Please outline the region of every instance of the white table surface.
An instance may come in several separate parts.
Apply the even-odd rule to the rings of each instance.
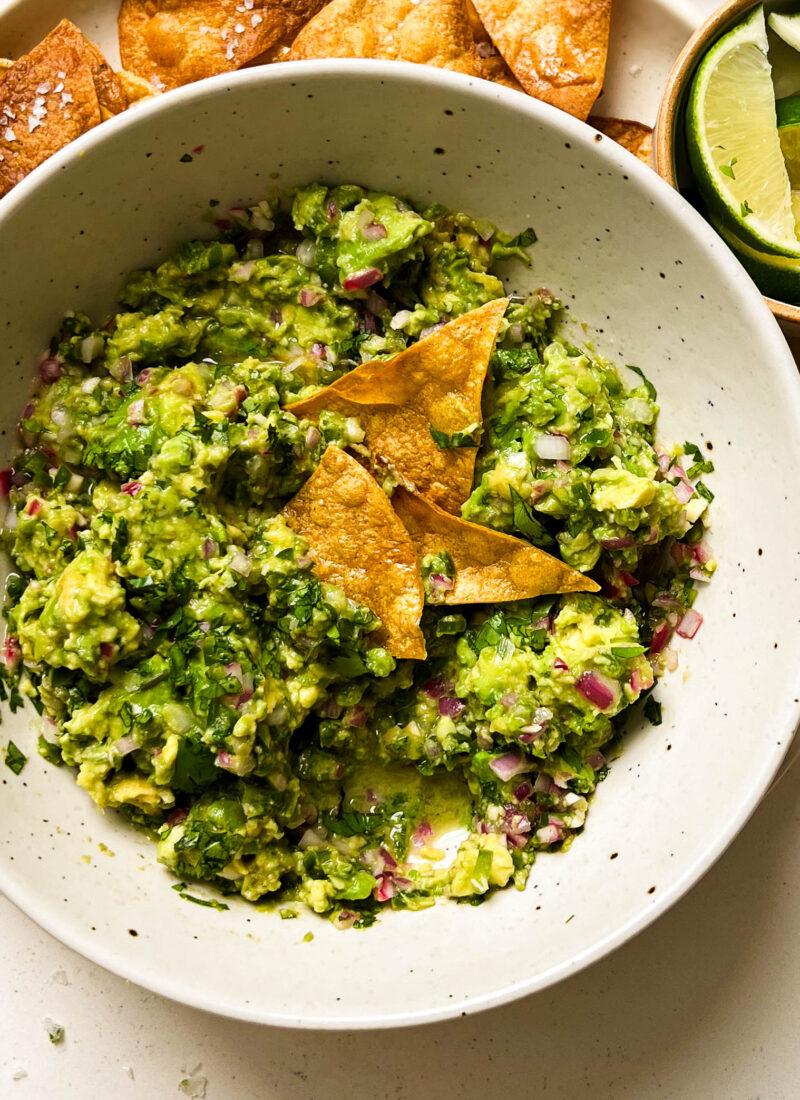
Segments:
[[[176,1005],[113,976],[63,947],[0,896],[0,1098],[35,1100],[181,1097],[180,1083],[190,1070],[206,1082],[206,1100],[424,1100],[428,1097],[480,1100],[503,1095],[559,1100],[583,1096],[603,1100],[789,1100],[800,1096],[800,1047],[797,1041],[797,979],[800,963],[800,770],[797,766],[770,793],[742,835],[704,880],[660,921],[616,953],[554,989],[477,1016],[405,1031],[342,1034],[281,1031],[229,1021]],[[65,1038],[57,1047],[48,1041],[45,1017],[65,1026]],[[716,0],[691,0],[699,18],[713,10]]]

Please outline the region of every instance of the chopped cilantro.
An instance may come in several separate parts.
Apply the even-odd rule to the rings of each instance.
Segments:
[[[13,741],[9,741],[5,754],[5,765],[16,775],[20,775],[27,762],[27,757],[18,747]]]

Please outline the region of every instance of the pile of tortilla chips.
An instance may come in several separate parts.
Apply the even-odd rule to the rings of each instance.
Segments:
[[[423,659],[426,645],[419,625],[424,602],[420,562],[428,555],[448,554],[456,570],[452,586],[440,601],[448,604],[493,603],[575,591],[597,591],[597,585],[559,560],[521,540],[463,520],[459,513],[472,488],[483,383],[508,300],[499,299],[453,320],[388,361],[366,363],[306,400],[287,406],[296,415],[313,419],[326,409],[357,417],[364,431],[369,472],[355,458],[330,445],[315,472],[283,511],[288,523],[306,540],[319,578],[340,586],[348,597],[369,607],[383,622],[377,638],[396,657]]]
[[[32,51],[14,63],[0,60],[0,197],[55,151],[89,129],[142,98],[211,76],[252,65],[323,58],[360,58],[404,61],[431,65],[499,83],[552,104],[585,121],[602,90],[609,44],[612,0],[160,0],[121,0],[118,21],[119,47],[124,69],[114,74],[96,47],[65,19]],[[650,154],[652,131],[641,123],[598,117],[588,121],[647,162]]]
[[[98,48],[67,20],[63,20],[44,40],[16,62],[5,64],[0,72],[0,197],[49,156],[102,121],[125,110],[133,101],[152,92],[135,77],[112,72]]]

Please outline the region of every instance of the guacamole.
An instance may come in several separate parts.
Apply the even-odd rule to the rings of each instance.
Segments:
[[[382,907],[422,909],[441,897],[478,902],[498,887],[523,887],[538,851],[567,848],[584,824],[589,799],[617,751],[628,708],[642,698],[652,721],[660,721],[653,680],[678,660],[669,639],[696,634],[695,583],[710,580],[715,565],[705,537],[710,457],[696,446],[656,444],[657,393],[643,376],[621,375],[596,352],[572,345],[561,332],[561,305],[546,290],[509,302],[483,392],[483,423],[438,446],[477,447],[476,477],[462,517],[528,541],[597,580],[601,591],[487,605],[447,605],[455,567],[446,552],[422,560],[426,660],[397,660],[379,642],[381,623],[371,610],[317,577],[309,548],[281,514],[332,445],[368,461],[360,419],[325,410],[312,423],[286,409],[370,360],[388,359],[452,319],[505,295],[497,265],[528,260],[531,229],[513,237],[463,213],[350,186],[311,185],[248,209],[213,210],[217,237],[185,243],[155,268],[131,274],[118,294],[118,312],[98,325],[82,314],[68,314],[39,367],[40,380],[20,420],[20,450],[1,482],[10,504],[4,539],[14,567],[8,583],[2,694],[16,707],[25,696],[43,717],[38,749],[49,761],[76,769],[77,784],[101,807],[113,807],[157,840],[157,858],[183,881],[198,879],[253,902],[277,901],[286,917],[305,904],[343,927],[369,925]]]

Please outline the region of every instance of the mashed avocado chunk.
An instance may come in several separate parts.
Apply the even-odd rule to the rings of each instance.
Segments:
[[[476,903],[511,883],[522,889],[538,852],[566,849],[584,826],[590,797],[618,751],[628,711],[677,660],[671,635],[693,636],[702,620],[693,607],[695,583],[710,580],[715,564],[705,536],[710,457],[691,442],[669,447],[656,440],[656,391],[638,372],[622,377],[602,356],[568,342],[558,302],[545,289],[508,305],[483,391],[484,423],[447,447],[476,447],[478,469],[462,517],[530,542],[598,581],[600,592],[466,606],[444,603],[457,571],[445,547],[423,558],[425,660],[395,660],[379,642],[381,623],[373,612],[318,576],[310,548],[283,518],[284,505],[304,486],[330,445],[370,463],[359,417],[324,410],[312,423],[287,410],[363,363],[389,358],[447,321],[506,295],[496,264],[502,260],[529,261],[530,229],[512,237],[469,215],[356,186],[313,184],[268,202],[215,215],[219,239],[187,242],[152,269],[131,273],[119,294],[117,311],[97,325],[80,313],[64,318],[20,422],[20,450],[3,481],[10,499],[4,541],[12,562],[0,698],[29,699],[43,717],[42,755],[76,770],[77,783],[101,807],[111,807],[157,838],[157,858],[182,880],[201,880],[250,901],[304,904],[342,927],[367,927],[382,908],[420,909],[446,897]]]

